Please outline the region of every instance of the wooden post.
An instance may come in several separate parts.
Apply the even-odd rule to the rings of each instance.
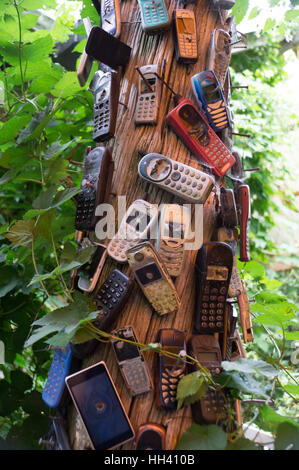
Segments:
[[[165,79],[174,90],[186,98],[191,98],[191,76],[205,69],[205,63],[211,32],[216,27],[223,28],[218,11],[212,11],[209,0],[197,0],[196,4],[191,4],[186,7],[194,11],[197,23],[199,58],[196,64],[188,66],[177,64],[174,52],[174,43],[172,30],[160,35],[150,36],[143,33],[140,23],[136,23],[139,19],[139,9],[136,0],[121,1],[121,13],[122,23],[121,40],[129,45],[132,49],[130,62],[127,66],[121,82],[120,101],[127,104],[127,108],[119,105],[116,135],[107,145],[113,146],[113,158],[116,165],[113,180],[113,193],[127,196],[127,206],[143,195],[145,187],[138,175],[137,168],[139,160],[138,150],[148,153],[153,152],[159,153],[202,170],[198,161],[172,131],[166,127],[164,119],[167,113],[174,107],[172,94],[164,86],[157,126],[143,125],[136,127],[134,123],[134,117],[137,95],[138,72],[134,68],[149,64],[156,64],[166,60]],[[175,284],[181,299],[181,305],[177,314],[160,317],[152,309],[136,284],[125,308],[119,318],[115,328],[132,325],[140,342],[145,343],[155,343],[159,328],[176,328],[184,330],[188,339],[192,335],[193,316],[195,296],[194,275],[195,251],[188,251],[182,274],[176,279]],[[96,352],[84,362],[84,367],[105,360],[135,431],[142,424],[148,422],[167,424],[167,449],[173,449],[178,438],[192,424],[190,407],[182,408],[179,412],[173,411],[169,412],[161,411],[156,407],[154,392],[132,398],[129,393],[121,376],[110,345],[99,343]],[[71,446],[74,450],[88,448],[88,440],[72,405],[69,411],[69,433]],[[214,229],[217,197],[213,191],[204,207],[204,223],[203,232],[204,242],[210,240]],[[149,187],[148,201],[152,203],[175,202],[174,198],[166,192]],[[117,268],[128,274],[128,265],[118,265],[108,258],[101,278],[102,282],[113,268]],[[152,378],[155,378],[155,353],[145,352]],[[183,4],[173,1],[166,0],[170,16],[175,8],[183,8]],[[122,447],[126,449],[132,449],[134,444],[130,443]],[[116,206],[117,197],[110,201]],[[215,192],[220,192],[218,183]],[[221,11],[223,18],[227,12]]]

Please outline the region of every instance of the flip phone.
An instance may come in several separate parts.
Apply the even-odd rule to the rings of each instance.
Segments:
[[[175,204],[163,204],[160,216],[158,231],[158,235],[156,245],[156,249],[170,276],[177,277],[181,272],[184,265],[185,252],[184,245],[186,239],[187,241],[191,225],[191,217],[190,213],[186,207]]]
[[[176,312],[179,308],[180,300],[170,276],[167,271],[160,258],[154,249],[150,242],[143,242],[129,249],[127,253],[128,261],[136,280],[148,301],[150,302],[153,308],[159,315],[163,315]]]
[[[69,345],[65,348],[55,348],[51,365],[46,383],[42,393],[42,400],[51,408],[56,408],[65,406],[68,398],[68,394],[65,387],[65,378],[71,373],[78,369],[80,364],[78,360],[74,359]]]
[[[171,410],[176,409],[177,402],[176,399],[176,393],[179,380],[185,375],[185,366],[186,368],[185,360],[179,360],[175,357],[159,354],[157,362],[156,385],[156,399],[158,407],[167,410]],[[163,329],[159,330],[157,340],[164,350],[170,353],[178,354],[182,351],[186,352],[185,336],[183,331],[170,328],[168,329]]]
[[[163,155],[151,153],[144,156],[139,162],[138,171],[139,176],[146,181],[177,196],[183,200],[190,203],[205,203],[213,187],[215,182],[213,177],[201,171],[180,162],[173,160]]]
[[[141,25],[144,32],[148,34],[155,34],[169,29],[171,24],[169,16],[164,0],[137,0],[140,9],[141,17]]]
[[[212,170],[217,176],[224,176],[234,163],[235,159],[229,150],[225,146],[192,102],[184,98],[180,98],[176,106],[166,117],[167,122],[174,130],[177,135],[181,138],[184,143],[197,158],[204,161]]]
[[[94,107],[94,117],[93,140],[97,142],[103,142],[108,140],[114,136],[115,132],[117,117],[120,86],[121,69],[119,68],[115,71],[101,63],[99,69],[95,74],[90,87],[93,89]]]
[[[250,231],[251,208],[250,195],[250,190],[248,185],[241,184],[237,186],[236,193],[236,199],[238,218],[240,230],[240,253],[239,257],[240,261],[246,262],[250,261],[249,231]]]
[[[211,70],[204,71],[192,76],[191,79],[193,94],[198,105],[202,107],[206,114],[210,125],[216,133],[230,126],[229,125],[229,118],[223,94],[215,73]]]
[[[157,63],[153,65],[146,65],[139,68],[141,75],[139,75],[138,84],[138,97],[135,114],[135,124],[156,124],[157,122],[161,96],[161,83],[155,75],[160,73],[160,67]],[[147,80],[147,84],[143,78],[143,77]]]
[[[138,346],[113,338],[111,338],[112,347],[122,375],[125,382],[130,392],[133,396],[145,393],[152,390],[152,383],[145,359]],[[128,340],[135,342],[137,342],[135,333],[132,327],[125,327],[114,331],[113,330],[112,335]]]
[[[226,227],[218,228],[218,241],[223,242],[227,244],[231,247],[233,255],[233,261],[232,272],[228,292],[229,297],[236,297],[240,295],[242,291],[242,285],[237,266],[237,242],[234,236],[234,233],[232,229]]]
[[[93,231],[97,222],[100,219],[95,214],[97,206],[102,203],[107,202],[110,192],[114,166],[114,165],[109,148],[101,147],[97,147],[92,150],[89,146],[84,158],[84,167],[81,184],[81,191],[77,197],[77,204],[75,220],[75,228],[79,231]]]
[[[245,343],[254,341],[250,312],[249,302],[246,289],[244,280],[242,280],[242,290],[240,294],[237,299],[239,308],[241,325],[243,336],[243,340]]]
[[[93,296],[93,300],[98,308],[102,310],[98,317],[93,322],[96,327],[101,330],[108,331],[125,305],[131,291],[133,283],[129,277],[115,268],[109,275],[107,279],[99,286]]]
[[[195,317],[195,330],[201,333],[205,333],[224,332],[226,320],[226,303],[230,281],[233,263],[233,254],[230,246],[221,242],[209,242],[204,244],[198,252],[195,265],[196,279],[196,294]]]
[[[223,226],[233,228],[238,225],[238,221],[236,204],[233,190],[227,188],[221,187],[220,192],[220,197],[221,217]]]
[[[178,63],[185,63],[187,64],[196,62],[198,58],[197,33],[194,11],[182,9],[173,10],[174,37],[175,41],[175,47],[176,59]]]
[[[119,263],[127,263],[127,250],[143,240],[147,239],[151,230],[155,227],[158,220],[158,210],[156,206],[141,199],[138,199],[129,207],[120,224],[118,232],[116,233],[107,246],[108,254]]]
[[[131,48],[117,38],[110,34],[105,31],[101,27],[94,26],[91,30],[89,35],[85,49],[86,53],[92,57],[96,60],[107,65],[113,69],[117,69],[119,67],[125,67],[129,60],[131,52]]]
[[[228,32],[222,29],[214,29],[211,34],[211,38],[208,50],[206,65],[206,70],[212,70],[215,74],[221,87],[224,92],[224,97],[227,103],[229,103],[229,94],[230,84],[229,65],[231,57],[231,38]]]
[[[117,38],[120,36],[121,28],[120,5],[119,0],[101,0],[101,11],[100,9],[101,25],[102,29]]]

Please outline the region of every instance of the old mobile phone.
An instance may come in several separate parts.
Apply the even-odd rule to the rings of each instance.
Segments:
[[[160,74],[160,64],[154,64],[152,65],[146,65],[139,68],[140,74],[138,80],[138,96],[135,114],[135,124],[156,124],[157,122],[161,96],[161,83],[156,76],[155,73]]]
[[[229,169],[231,168],[235,161],[233,156],[216,134],[205,119],[192,102],[184,98],[180,98],[177,102],[176,106],[166,117],[167,122],[174,130],[177,135],[181,138],[184,143],[197,158],[204,161],[212,170],[217,176],[224,176]]]
[[[101,27],[107,32],[117,38],[120,36],[121,28],[120,4],[119,0],[101,0],[101,7],[100,11],[101,23]]]
[[[233,228],[238,225],[238,221],[236,204],[233,190],[227,188],[221,187],[220,192],[220,200],[221,214],[222,224],[227,227]]]
[[[118,232],[112,238],[107,247],[108,253],[111,257],[120,263],[123,263],[127,262],[127,250],[141,241],[147,239],[151,230],[154,229],[158,220],[158,210],[156,206],[141,199],[135,200],[128,209],[120,224]]]
[[[94,450],[102,450],[114,448],[131,440],[135,437],[134,431],[105,363],[100,362],[67,377],[65,381],[78,413],[81,418]]]
[[[96,249],[94,253],[90,262],[86,263],[80,267],[77,271],[77,285],[78,289],[87,292],[92,292],[95,288],[107,257],[107,251],[106,246],[101,244],[97,244]],[[87,238],[88,242],[87,243],[83,240],[82,246],[92,246],[92,243]]]
[[[55,348],[50,369],[46,383],[42,393],[42,400],[51,408],[61,408],[67,403],[68,395],[65,385],[65,377],[77,370],[81,363],[73,357],[69,344],[66,348]]]
[[[209,370],[213,378],[221,373],[221,350],[217,339],[212,335],[195,335],[197,336],[192,336],[188,343],[188,353],[195,358],[204,368]],[[201,400],[191,405],[192,415],[195,422],[199,424],[214,424],[223,421],[226,417],[225,400],[222,394],[210,388]],[[195,363],[191,370],[199,370],[199,368]]]
[[[101,27],[94,26],[91,30],[89,35],[85,49],[86,53],[98,61],[105,64],[114,69],[121,66],[125,67],[129,60],[131,52],[131,48],[126,44],[121,41],[117,38],[105,31]]]
[[[143,31],[148,34],[154,34],[165,31],[170,28],[171,23],[167,9],[164,0],[137,0],[140,9],[141,17],[141,23]]]
[[[84,158],[84,167],[81,184],[81,191],[77,197],[77,204],[75,220],[75,228],[79,231],[93,231],[99,218],[94,214],[98,205],[107,201],[110,193],[114,165],[109,148],[97,147],[92,150],[89,146]]]
[[[251,211],[250,190],[248,185],[242,184],[237,187],[236,191],[235,189],[238,218],[240,230],[240,250],[239,257],[240,261],[246,262],[250,261],[250,256],[249,235],[251,215]]]
[[[238,313],[233,303],[229,302],[226,302],[226,319],[224,332],[218,334],[220,348],[221,348],[222,359],[229,361],[231,356],[231,338],[236,328],[238,317]]]
[[[236,361],[240,359],[241,358],[246,358],[246,353],[244,349],[243,345],[238,329],[236,328],[230,340],[231,345],[230,346],[230,356],[228,360],[233,361],[231,362]]]
[[[184,246],[185,240],[188,240],[188,236],[190,232],[191,224],[191,216],[190,212],[186,207],[175,204],[163,204],[160,215],[156,245],[156,249],[170,276],[177,277],[181,272],[184,265],[185,251]]]
[[[235,163],[232,167],[231,170],[231,174],[233,177],[232,181],[234,186],[235,191],[241,183],[242,185],[242,183],[244,179],[244,172],[242,162],[240,155],[237,151],[233,151],[232,153],[233,153],[235,159]]]
[[[144,294],[154,309],[159,315],[163,315],[176,312],[179,308],[180,300],[171,278],[157,253],[150,242],[143,242],[129,249],[127,253],[128,258],[128,262],[139,285]]]
[[[185,63],[187,64],[196,62],[198,58],[198,48],[197,43],[198,39],[194,12],[190,10],[182,9],[177,9],[173,11],[174,34],[175,42],[175,47],[176,59],[178,63]]]
[[[127,386],[133,396],[149,392],[153,388],[147,365],[144,357],[138,346],[121,340],[122,339],[111,338],[111,341],[115,356],[121,371],[122,375]],[[136,336],[133,328],[129,326],[113,331],[111,334],[116,337],[135,342],[137,342]]]
[[[195,330],[201,333],[206,333],[223,332],[225,328],[226,316],[226,302],[233,264],[233,253],[230,246],[221,242],[209,242],[204,244],[198,252],[195,265],[196,279],[196,294],[195,317]]]
[[[225,9],[223,10],[228,10],[232,8],[235,4],[235,0],[211,0],[212,5],[216,8]]]
[[[81,57],[77,71],[77,76],[79,83],[82,87],[84,86],[90,74],[91,69],[93,64],[93,58],[87,54],[85,50],[82,53]],[[90,18],[84,18],[83,21],[85,28],[87,36],[88,36],[92,27],[91,23]]]
[[[226,103],[229,103],[230,85],[229,65],[231,57],[231,38],[229,33],[223,29],[214,29],[211,34],[211,38],[208,50],[206,65],[205,70],[213,70],[223,91],[224,96]]]
[[[171,193],[185,201],[191,203],[205,203],[215,183],[214,178],[206,173],[187,165],[156,153],[151,153],[144,156],[139,162],[138,171],[139,176],[145,180]]]
[[[156,423],[148,423],[141,425],[138,429],[135,440],[135,450],[166,450],[166,430],[164,426]]]
[[[91,83],[91,89],[93,90],[94,104],[94,117],[93,140],[97,142],[102,142],[108,140],[114,136],[115,132],[117,117],[120,86],[121,68],[119,67],[117,71],[111,69],[110,67],[100,64],[99,69],[95,74]]]
[[[249,302],[246,289],[244,280],[242,280],[242,290],[240,294],[237,298],[239,308],[241,328],[242,328],[243,340],[245,343],[254,341],[250,312]]]
[[[44,445],[46,450],[71,450],[65,424],[65,421],[62,417],[58,416],[52,418],[47,432],[44,440],[42,439],[39,440],[39,445]]]
[[[192,76],[191,79],[193,94],[198,105],[201,105],[207,116],[209,124],[215,132],[221,131],[229,126],[229,119],[225,101],[222,91],[215,73],[211,70],[207,70]]]
[[[169,410],[176,409],[177,402],[176,399],[176,393],[179,380],[185,375],[185,359],[179,360],[175,357],[167,356],[160,353],[158,356],[156,380],[156,399],[158,407]],[[170,353],[178,354],[182,351],[186,352],[185,335],[183,331],[171,328],[167,328],[159,330],[157,340],[164,350]]]
[[[217,235],[218,241],[223,242],[227,244],[231,247],[233,254],[233,261],[232,272],[228,292],[229,297],[236,297],[240,295],[242,291],[242,285],[237,266],[237,242],[234,235],[234,231],[230,228],[222,227],[218,229]]]
[[[107,278],[96,290],[93,296],[93,300],[99,309],[103,310],[93,322],[97,328],[107,331],[111,326],[124,306],[127,300],[134,282],[127,275],[116,269],[114,269]]]

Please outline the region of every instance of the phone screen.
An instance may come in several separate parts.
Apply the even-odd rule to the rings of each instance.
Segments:
[[[99,363],[76,374],[67,378],[66,382],[74,402],[79,412],[87,430],[95,450],[103,450],[112,448],[134,438],[134,433],[130,423],[125,413],[106,368],[103,363]]]

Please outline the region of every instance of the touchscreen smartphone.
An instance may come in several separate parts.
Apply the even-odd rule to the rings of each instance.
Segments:
[[[119,446],[129,441],[136,436],[105,363],[100,362],[96,364],[67,377],[65,381],[78,413],[82,420],[94,450],[108,450]]]

